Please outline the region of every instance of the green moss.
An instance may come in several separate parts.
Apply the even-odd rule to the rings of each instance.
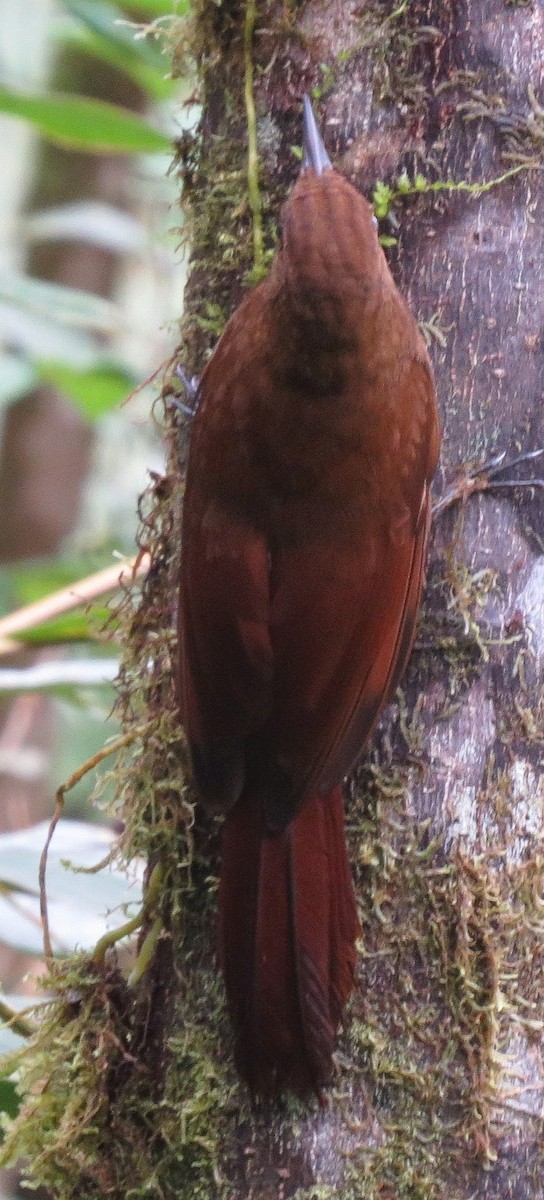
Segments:
[[[518,967],[528,941],[532,942],[530,911],[534,887],[543,885],[542,860],[504,871],[503,855],[475,861],[459,853],[448,863],[440,845],[428,847],[426,830],[411,828],[400,792],[399,767],[391,767],[389,778],[383,763],[378,772],[367,773],[359,828],[350,829],[355,858],[359,849],[359,893],[362,898],[362,992],[357,996],[349,1035],[351,1070],[362,1068],[374,1115],[384,1133],[384,1145],[362,1151],[358,1164],[350,1160],[358,1184],[344,1196],[378,1197],[387,1182],[403,1200],[457,1195],[446,1187],[456,1173],[464,1174],[467,1158],[487,1164],[495,1161],[494,1128],[497,1074],[501,1067],[500,1048],[523,1008],[518,989],[521,980]],[[520,933],[521,955],[516,952],[514,929]]]
[[[380,181],[376,183],[373,195],[374,210],[378,219],[383,219],[389,215],[395,204],[402,198],[441,192],[464,192],[470,195],[480,195],[497,187],[528,168],[526,163],[519,163],[492,180],[470,183],[466,181],[442,180],[429,181],[422,173],[416,173],[411,180],[405,170],[398,178],[395,185],[387,185]]]
[[[68,1181],[72,1178],[89,1180],[95,1175],[96,1189],[88,1195],[107,1193],[106,1167],[101,1161],[100,1149],[108,1106],[107,1079],[122,1059],[127,1042],[127,999],[125,983],[115,970],[98,972],[90,968],[87,960],[73,956],[67,963],[55,964],[46,982],[47,990],[56,998],[48,1005],[39,1030],[19,1058],[18,1087],[25,1096],[25,1102],[7,1137],[3,1152],[4,1158],[28,1157],[32,1165],[32,1175],[61,1196],[73,1194]]]
[[[244,290],[258,282],[267,273],[277,240],[277,211],[285,196],[285,181],[277,172],[277,148],[281,140],[259,98],[259,81],[266,76],[268,88],[272,88],[270,69],[278,53],[278,44],[288,47],[290,38],[298,40],[294,23],[298,5],[285,4],[276,20],[268,13],[265,36],[258,21],[264,19],[258,6],[251,3],[235,10],[202,0],[193,5],[191,19],[186,23],[184,44],[198,65],[198,94],[205,107],[208,93],[214,93],[215,123],[212,136],[201,127],[193,136],[185,135],[179,146],[178,168],[183,184],[183,203],[186,221],[183,235],[191,247],[192,274],[186,294],[182,332],[183,356],[201,370],[207,355]],[[267,61],[267,54],[275,56],[272,62]]]

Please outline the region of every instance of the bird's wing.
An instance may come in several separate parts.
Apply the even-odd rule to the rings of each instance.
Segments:
[[[294,807],[315,790],[328,791],[350,771],[369,738],[381,711],[399,681],[412,644],[421,588],[429,512],[429,492],[425,485],[416,530],[402,546],[385,537],[367,536],[357,556],[332,545],[313,546],[311,552],[293,552],[284,554],[281,568],[282,580],[272,605],[271,635],[276,672],[274,741],[282,767],[293,781]]]
[[[215,811],[227,811],[238,798],[243,788],[245,744],[247,737],[266,720],[271,701],[273,668],[269,629],[268,557],[264,539],[245,524],[225,520],[219,511],[212,508],[200,513],[191,496],[186,507],[180,612],[182,711],[191,749],[196,782],[204,802]]]
[[[344,539],[324,526],[303,542],[270,548],[264,535],[251,525],[246,513],[219,502],[229,429],[226,403],[220,404],[221,376],[217,355],[208,402],[206,386],[197,416],[185,498],[180,615],[183,707],[198,789],[209,807],[226,812],[242,794],[250,752],[262,760],[251,768],[262,772],[265,809],[270,827],[283,827],[313,791],[326,791],[340,781],[355,763],[404,667],[411,647],[421,588],[430,507],[428,482],[434,470],[432,414],[414,433],[414,461],[408,461],[405,486],[396,489],[397,501],[356,524]],[[426,372],[407,373],[405,387],[431,387]],[[244,464],[240,459],[236,486],[242,495]],[[405,444],[399,457],[399,472],[408,459]]]
[[[194,418],[184,501],[179,626],[180,705],[192,755],[195,778],[203,802],[214,811],[227,811],[238,799],[245,780],[245,741],[266,719],[271,705],[273,664],[269,630],[269,555],[265,538],[235,505],[223,501],[230,487],[240,499],[248,473],[244,457],[244,439],[236,425],[249,403],[244,384],[233,378],[233,366],[239,363],[245,319],[256,328],[256,316],[244,315],[258,296],[255,288],[229,323],[201,381],[199,408]]]
[[[427,414],[412,432],[411,445],[404,443],[398,465],[408,461],[406,478],[389,508],[385,502],[381,511],[370,515],[358,537],[356,529],[345,538],[328,539],[326,530],[309,545],[284,550],[275,565],[271,615],[271,637],[276,673],[273,738],[282,767],[292,779],[294,809],[314,790],[325,792],[339,782],[353,767],[404,670],[412,646],[423,579],[425,554],[430,521],[430,483],[436,464],[438,440],[432,383],[426,369],[415,363],[403,382],[413,400],[414,387],[420,390],[423,402],[418,412]]]

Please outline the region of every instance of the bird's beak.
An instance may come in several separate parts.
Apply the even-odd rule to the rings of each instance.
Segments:
[[[332,169],[332,164],[326,150],[318,128],[312,106],[309,97],[305,94],[303,98],[303,154],[302,169],[313,169],[318,176],[326,169]]]

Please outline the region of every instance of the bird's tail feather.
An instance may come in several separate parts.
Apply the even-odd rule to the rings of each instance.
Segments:
[[[355,959],[354,943],[358,930],[356,910],[345,844],[343,808],[340,787],[328,795],[312,797],[283,833],[271,834],[266,830],[259,796],[244,795],[225,820],[220,897],[219,943],[229,1007],[235,1031],[237,1067],[255,1095],[268,1095],[287,1088],[302,1095],[318,1092],[329,1080],[336,1033],[345,1001],[352,988]]]

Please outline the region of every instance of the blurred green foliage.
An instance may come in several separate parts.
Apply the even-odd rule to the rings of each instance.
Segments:
[[[29,94],[0,86],[0,110],[9,115],[20,116],[31,122],[43,136],[74,149],[84,149],[98,154],[107,152],[124,153],[149,153],[168,150],[170,140],[139,117],[116,106],[102,101],[65,95]]]
[[[61,0],[66,19],[53,24],[51,35],[59,43],[75,43],[79,48],[129,76],[149,99],[148,114],[144,118],[119,106],[86,97],[48,92],[33,94],[11,82],[0,86],[0,113],[19,116],[33,125],[41,135],[74,149],[99,154],[115,152],[133,155],[168,153],[172,142],[168,130],[179,85],[170,78],[164,35],[168,20],[188,12],[188,0],[171,3],[166,0],[136,0],[123,6],[136,12],[132,22],[118,5],[101,0]],[[85,335],[98,330],[105,335],[114,331],[118,317],[115,306],[94,295],[20,275],[0,278],[0,309],[17,342],[17,351],[0,354],[0,407],[16,401],[42,378],[55,384],[90,420],[117,407],[120,401],[138,382],[130,363],[111,363],[109,354]],[[125,213],[103,210],[101,231],[95,229],[94,242],[109,248],[118,231],[117,219],[126,223]],[[36,319],[42,318],[46,343],[52,326],[56,326],[56,354],[44,358],[36,331]],[[56,237],[72,236],[73,213],[57,209]],[[34,321],[29,333],[28,316]],[[170,111],[163,105],[170,100]]]
[[[42,137],[80,153],[134,156],[135,176],[145,188],[145,176],[154,175],[153,187],[160,187],[160,171],[166,171],[181,83],[170,78],[166,36],[171,19],[187,14],[190,0],[123,0],[122,7],[107,0],[58,0],[49,32],[53,48],[71,47],[123,73],[137,85],[146,101],[144,115],[83,95],[29,90],[27,79],[3,79],[0,88],[0,113],[22,118]],[[126,352],[111,349],[124,323],[117,303],[92,293],[35,278],[21,270],[0,273],[0,316],[5,331],[0,353],[0,413],[42,384],[53,386],[95,430],[98,441],[103,424],[124,421],[118,410],[125,397],[142,386],[142,370]],[[112,834],[95,826],[63,822],[64,836],[54,841],[48,876],[54,930],[66,946],[93,944],[103,931],[106,910],[114,910],[108,925],[120,923],[120,906],[139,901],[139,884],[129,889],[121,871],[91,875],[74,874],[62,866],[61,855],[90,865],[102,857]],[[20,231],[28,245],[45,240],[77,240],[134,259],[150,255],[149,231],[137,214],[81,198],[81,202],[21,216]],[[0,942],[33,955],[41,953],[37,889],[38,859],[45,837],[45,827],[0,836]],[[59,735],[50,766],[51,793],[118,730],[111,712],[115,694],[111,684],[92,687],[76,684],[56,689],[53,701]],[[76,540],[59,556],[3,568],[0,574],[0,614],[15,611],[112,564],[112,549],[132,550],[116,532],[115,543],[107,534],[91,553],[82,553]],[[70,660],[74,665],[85,656],[116,655],[114,622],[109,621],[114,643],[107,648],[100,633],[108,617],[107,597],[98,596],[91,605],[70,611],[15,635],[21,642],[42,648],[53,643],[70,643]],[[87,801],[94,782],[94,770],[69,793],[68,814],[96,821]],[[13,1117],[18,1107],[16,1084],[7,1067],[0,1079],[0,1112]],[[0,1022],[0,1054],[8,1053],[18,1041],[14,1032]],[[24,996],[8,999],[17,1010],[29,1002]],[[108,801],[108,781],[102,787],[102,799]],[[127,456],[133,443],[126,437]]]

